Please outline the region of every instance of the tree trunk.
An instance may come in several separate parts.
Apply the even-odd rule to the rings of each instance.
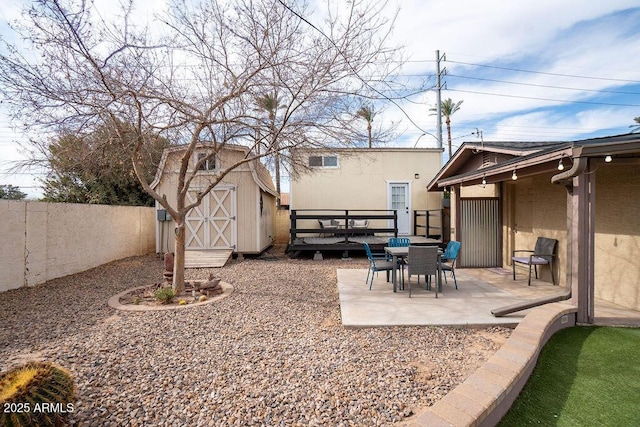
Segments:
[[[276,200],[277,206],[277,208],[280,208],[281,204],[280,198],[281,194],[281,190],[280,163],[280,156],[278,152],[277,152],[274,157],[275,180],[276,190],[278,196]]]
[[[183,294],[185,287],[185,278],[184,274],[185,270],[185,254],[186,228],[183,220],[180,223],[176,224],[176,229],[175,244],[174,248],[175,252],[174,265],[173,288],[176,295]]]
[[[372,148],[372,128],[371,123],[368,123],[368,142],[369,148]]]

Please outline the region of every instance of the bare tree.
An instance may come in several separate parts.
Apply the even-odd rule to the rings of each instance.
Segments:
[[[184,290],[185,218],[227,173],[242,164],[289,151],[293,147],[326,147],[351,143],[354,107],[359,96],[369,96],[395,63],[396,49],[387,47],[393,16],[387,19],[386,1],[327,1],[326,10],[313,10],[318,22],[311,22],[312,11],[298,2],[280,0],[174,1],[166,11],[143,27],[135,17],[133,1],[125,5],[115,19],[86,0],[37,0],[24,12],[22,20],[11,25],[26,45],[15,45],[4,40],[0,52],[0,91],[11,108],[12,116],[22,121],[32,138],[34,153],[47,153],[49,136],[69,131],[82,136],[104,125],[112,127],[122,140],[131,136],[131,123],[135,139],[129,154],[136,175],[145,191],[170,213],[176,224],[174,287],[178,293]],[[143,169],[144,146],[152,134],[186,146],[180,161],[175,205],[152,189]],[[186,195],[198,170],[228,144],[244,144],[251,149],[242,160],[211,175],[209,185],[191,203]],[[275,91],[282,109],[268,132],[256,132],[256,124],[261,122],[255,100]],[[195,149],[204,142],[208,152],[194,163]]]

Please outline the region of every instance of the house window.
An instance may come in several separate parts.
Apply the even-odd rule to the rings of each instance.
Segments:
[[[334,155],[328,156],[309,156],[309,167],[338,167],[338,157]]]
[[[206,160],[200,165],[199,170],[204,171],[211,171],[216,169],[216,156],[213,156],[213,157]],[[207,153],[198,153],[197,155],[197,159],[198,163],[201,159],[207,157]]]

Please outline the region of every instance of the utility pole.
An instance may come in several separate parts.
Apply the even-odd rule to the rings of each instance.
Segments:
[[[439,50],[436,50],[436,83],[437,105],[437,132],[438,148],[442,149],[442,122],[441,99],[441,75],[444,75],[441,71],[440,64],[441,58]]]

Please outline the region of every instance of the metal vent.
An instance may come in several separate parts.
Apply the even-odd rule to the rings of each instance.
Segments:
[[[492,165],[495,164],[495,155],[492,154],[494,153],[490,153],[486,151],[482,153],[482,168],[487,167]]]

